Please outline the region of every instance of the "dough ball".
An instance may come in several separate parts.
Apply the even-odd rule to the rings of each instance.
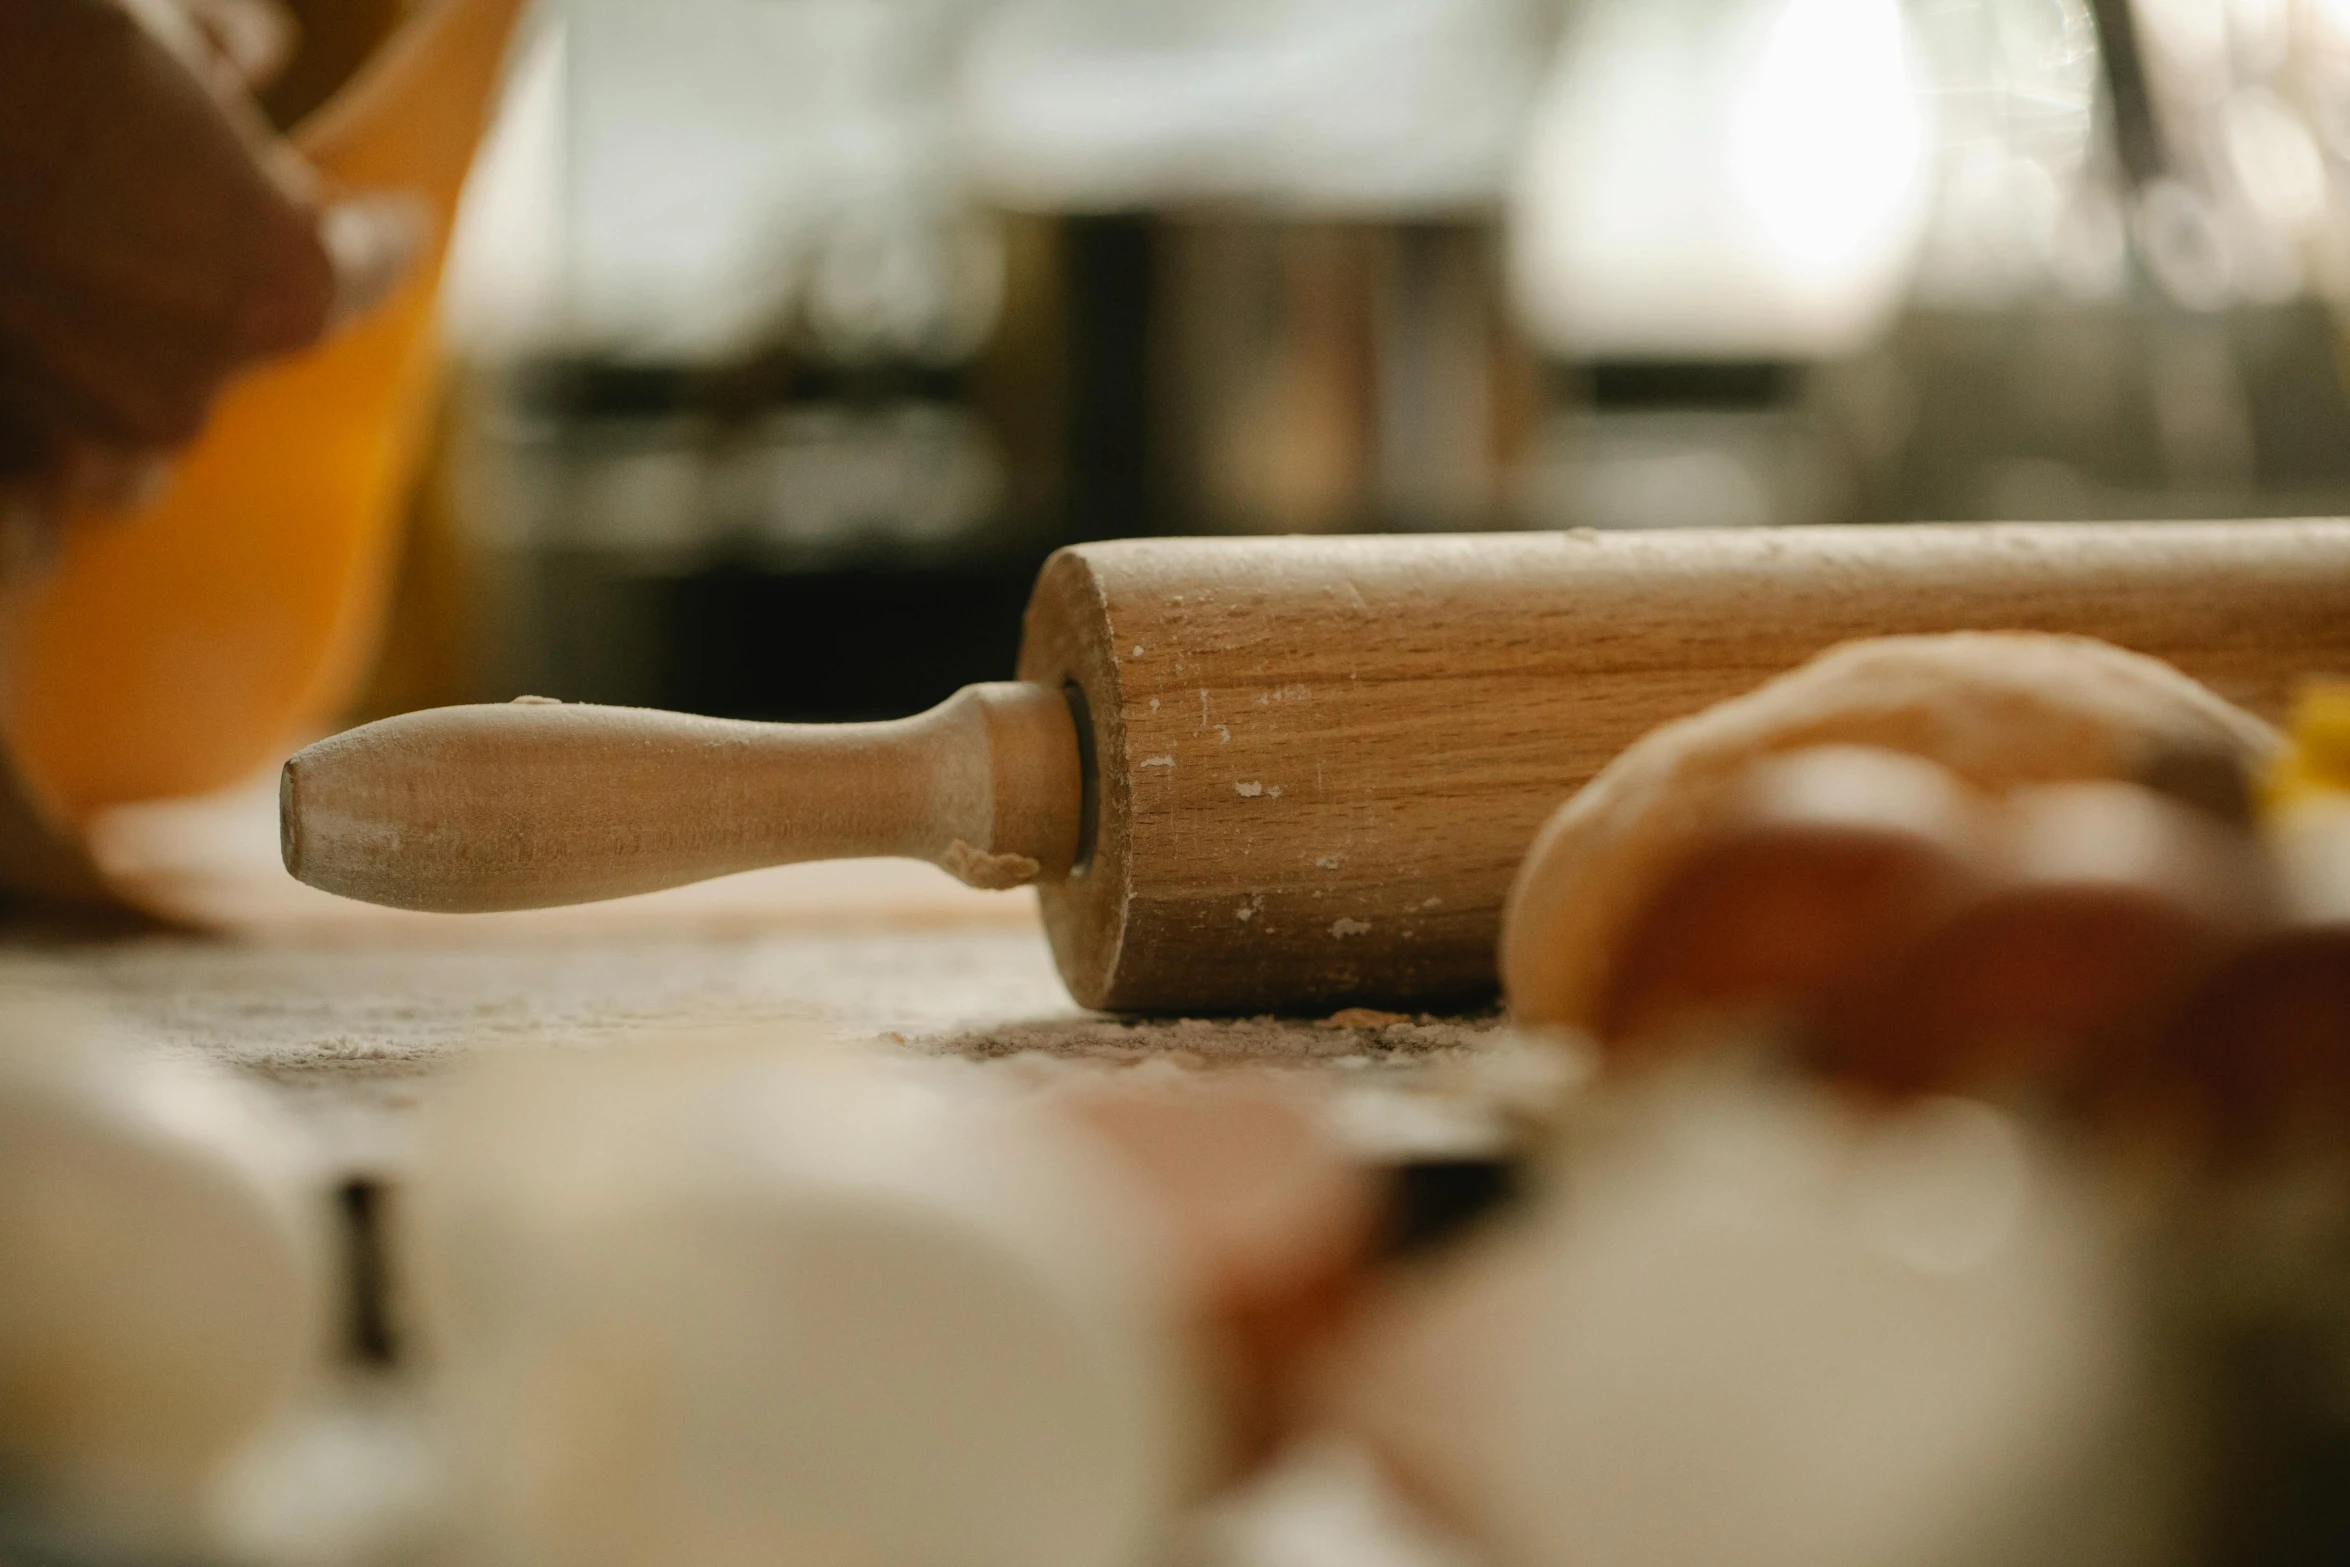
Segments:
[[[1505,914],[1500,966],[1512,1013],[1521,1024],[1591,1027],[1620,944],[1662,878],[1715,822],[1748,765],[1760,757],[1827,744],[1874,746],[1924,757],[1994,794],[2030,784],[2131,777],[2159,753],[2217,752],[2260,763],[2280,744],[2276,731],[2165,663],[2088,638],[2014,631],[1879,638],[1840,646],[1751,692],[1652,732],[1631,746],[1552,816],[1521,866]]]
[[[110,1049],[83,1016],[10,997],[0,1003],[0,1488],[76,1527],[143,1549],[186,1545],[224,1465],[324,1369],[334,1306],[323,1211],[316,1203],[306,1151],[265,1100],[203,1063]]]
[[[887,1071],[811,1051],[663,1040],[658,1045],[485,1062],[444,1085],[428,1117],[419,1169],[397,1235],[435,1371],[431,1393],[454,1453],[453,1532],[468,1560],[573,1567],[952,1562],[970,1567],[1070,1567],[1139,1560],[1208,1465],[1206,1382],[1173,1308],[1170,1250],[1115,1157],[1031,1104],[997,1100],[943,1074]]]

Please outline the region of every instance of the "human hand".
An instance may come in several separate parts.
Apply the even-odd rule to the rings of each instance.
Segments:
[[[400,196],[326,200],[312,172],[255,110],[247,91],[281,62],[291,29],[261,0],[0,0],[0,296],[0,517],[15,548],[50,535],[58,518],[79,506],[134,502],[160,479],[168,454],[197,435],[219,390],[241,367],[304,347],[386,294],[425,237],[422,210]]]

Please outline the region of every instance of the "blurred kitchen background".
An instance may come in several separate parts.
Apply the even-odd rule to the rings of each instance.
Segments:
[[[2350,302],[2350,0],[548,0],[516,61],[502,118],[470,190],[446,293],[452,365],[438,458],[419,501],[376,710],[523,692],[772,718],[897,715],[1011,669],[1028,582],[1058,544],[1149,533],[1602,528],[2350,512],[2350,418],[2339,311]]]

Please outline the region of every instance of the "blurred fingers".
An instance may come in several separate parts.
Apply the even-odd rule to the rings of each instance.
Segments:
[[[146,31],[225,104],[248,105],[250,90],[270,80],[290,59],[299,32],[290,14],[271,0],[116,0]]]
[[[300,32],[290,12],[272,0],[178,0],[214,51],[243,88],[257,88],[274,79],[292,56]]]
[[[371,312],[406,278],[431,237],[431,215],[424,202],[410,195],[393,192],[356,196],[333,203],[320,214],[318,231],[333,272],[333,296],[327,319],[329,331]]]

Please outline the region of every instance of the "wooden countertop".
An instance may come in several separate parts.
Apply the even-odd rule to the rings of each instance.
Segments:
[[[398,1164],[405,1116],[444,1066],[477,1051],[744,1028],[931,1055],[1013,1073],[1135,1069],[1178,1073],[1246,1065],[1310,1074],[1344,1086],[1339,1113],[1379,1145],[1468,1147],[1492,1135],[1485,1076],[1498,1034],[1495,1018],[1370,1017],[1346,1027],[1324,1018],[1122,1019],[1082,1011],[1059,985],[1030,893],[980,893],[916,861],[868,861],[789,866],[599,905],[508,914],[442,916],[372,908],[313,891],[288,878],[277,862],[273,790],[263,782],[225,796],[116,812],[95,825],[92,848],[112,878],[178,927],[110,928],[37,917],[17,920],[0,946],[0,965],[94,999],[116,1027],[142,1046],[197,1053],[270,1084],[317,1132],[331,1161],[354,1167]]]
[[[276,853],[274,791],[260,785],[215,799],[119,812],[97,824],[92,848],[112,879],[170,922],[145,925],[23,914],[0,926],[0,981],[72,993],[134,1047],[200,1055],[267,1086],[310,1134],[331,1177],[400,1178],[418,1107],[445,1069],[474,1053],[736,1029],[923,1055],[994,1090],[1007,1080],[1043,1085],[1071,1073],[1129,1071],[1164,1076],[1246,1068],[1285,1072],[1324,1086],[1333,1123],[1369,1151],[1458,1154],[1492,1145],[1507,1104],[1557,1066],[1554,1056],[1512,1045],[1496,1016],[1130,1020],[1082,1011],[1056,976],[1031,893],[979,893],[916,861],[870,861],[785,867],[591,907],[467,917],[380,910],[319,894],[285,876]],[[1183,1558],[1211,1567],[1293,1567],[1308,1557],[1410,1567],[1462,1567],[1451,1545],[1421,1538],[1360,1453],[1309,1442],[1243,1490],[1215,1501],[1184,1526]]]

